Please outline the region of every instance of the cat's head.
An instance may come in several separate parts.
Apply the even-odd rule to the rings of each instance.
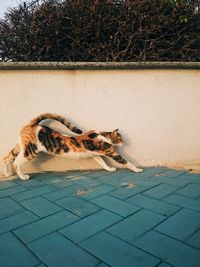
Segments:
[[[119,133],[119,129],[117,129],[111,132],[102,132],[99,134],[103,135],[103,136],[111,141],[113,145],[121,145],[123,144],[123,140],[121,134]]]

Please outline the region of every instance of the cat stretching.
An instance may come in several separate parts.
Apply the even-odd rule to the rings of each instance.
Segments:
[[[115,171],[116,169],[108,166],[101,156],[104,156],[112,159],[131,170],[135,172],[141,172],[142,169],[137,168],[132,164],[124,159],[121,155],[117,154],[114,149],[114,145],[122,144],[122,138],[117,129],[112,132],[101,132],[91,131],[84,133],[62,117],[54,114],[43,114],[32,120],[29,124],[22,128],[20,135],[19,142],[9,153],[4,159],[4,173],[7,177],[13,175],[13,167],[14,167],[18,176],[23,180],[29,179],[29,175],[24,174],[21,169],[22,165],[36,157],[39,152],[45,152],[52,155],[56,155],[74,158],[86,158],[93,157],[106,171]],[[66,126],[69,130],[75,134],[75,136],[64,135],[64,134],[44,126],[42,122],[47,119],[56,120]]]

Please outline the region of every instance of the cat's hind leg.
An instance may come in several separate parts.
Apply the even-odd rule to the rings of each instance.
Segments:
[[[9,163],[3,162],[3,172],[5,177],[9,177],[13,175],[14,174],[13,170],[12,165],[9,161]]]
[[[104,160],[103,160],[101,156],[95,156],[94,158],[99,164],[101,166],[106,170],[110,172],[115,171],[116,171],[116,168],[108,166]]]
[[[16,158],[13,164],[16,170],[17,175],[18,175],[21,180],[28,180],[30,176],[26,174],[23,173],[21,169],[22,166],[27,162],[28,162],[28,161],[27,157],[26,159],[23,152],[20,152]]]
[[[17,155],[19,154],[20,150],[18,143],[3,159],[3,172],[5,177],[9,177],[13,175],[14,173],[13,165],[12,164],[14,161]]]

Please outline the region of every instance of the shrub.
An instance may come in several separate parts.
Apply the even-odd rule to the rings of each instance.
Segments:
[[[35,4],[30,6],[25,5],[8,11],[4,19],[0,21],[0,57],[4,61],[99,61],[200,61],[200,13],[197,7],[197,1],[153,0],[77,0],[66,0],[62,1],[50,0],[42,0],[39,5]]]

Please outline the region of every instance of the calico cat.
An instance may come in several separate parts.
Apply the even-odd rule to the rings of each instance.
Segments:
[[[5,176],[11,176],[13,173],[13,167],[14,167],[18,176],[23,180],[29,179],[29,175],[24,174],[21,169],[23,164],[35,158],[39,152],[45,152],[49,154],[75,158],[84,158],[93,157],[106,171],[115,171],[116,168],[108,166],[102,158],[101,155],[112,159],[135,172],[141,172],[142,169],[137,168],[132,164],[124,159],[121,155],[117,154],[114,149],[114,145],[122,144],[122,138],[117,129],[112,132],[97,132],[93,130],[85,133],[60,116],[53,114],[43,114],[32,120],[29,124],[22,128],[20,135],[19,142],[9,153],[4,159],[4,172]],[[75,136],[66,135],[42,125],[42,123],[40,123],[46,119],[50,119],[59,121],[75,134]]]

